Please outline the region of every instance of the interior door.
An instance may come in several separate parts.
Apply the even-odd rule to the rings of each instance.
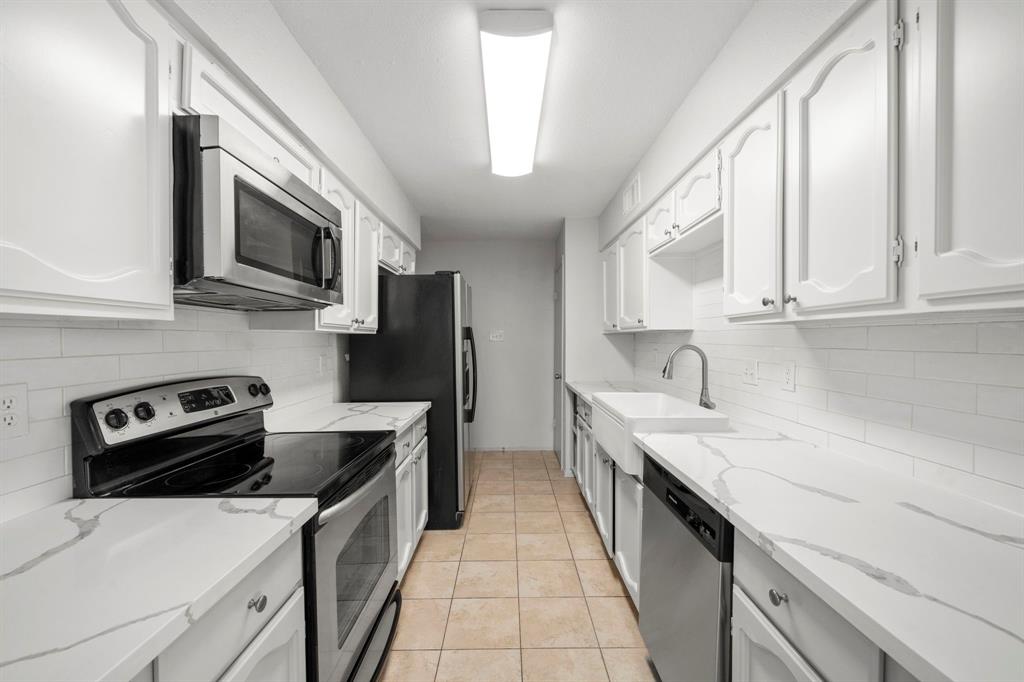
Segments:
[[[923,3],[919,10],[922,97],[918,138],[924,141],[920,162],[914,166],[932,169],[926,201],[919,202],[925,210],[920,237],[920,295],[925,298],[938,298],[973,293],[992,293],[1024,290],[1024,126],[1024,3],[998,0],[972,0],[968,2]]]
[[[894,2],[871,0],[806,63],[785,87],[786,107],[786,293],[796,311],[838,308],[893,301],[896,296],[896,266],[890,249],[896,237],[897,109],[898,58],[889,34],[896,18]]]
[[[722,145],[723,159],[724,244],[723,313],[727,316],[741,316],[780,312],[782,305],[782,182],[783,134],[780,127],[784,99],[781,93],[769,99],[731,132]]]
[[[564,267],[560,257],[554,275],[554,356],[553,379],[553,446],[564,472],[568,467],[562,457],[563,453],[563,433],[565,410],[565,392],[563,375],[564,369],[564,317],[563,284]]]

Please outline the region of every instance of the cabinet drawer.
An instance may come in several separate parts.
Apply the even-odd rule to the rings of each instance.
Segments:
[[[210,680],[217,679],[271,619],[302,582],[301,535],[296,533],[244,579],[158,657],[156,662],[157,680],[163,682]],[[250,600],[259,600],[261,596],[266,596],[266,605],[260,612],[249,606]]]
[[[404,462],[412,453],[416,441],[414,437],[414,427],[409,427],[397,436],[395,441],[396,455],[396,467]]]
[[[413,444],[418,445],[422,439],[427,435],[427,419],[426,415],[422,415],[416,422],[413,427]]]
[[[877,681],[881,679],[882,655],[881,650],[824,602],[744,536],[737,533],[735,539],[734,566],[733,579],[767,617],[826,680],[845,681]],[[777,606],[772,603],[768,592],[773,589],[788,598]]]

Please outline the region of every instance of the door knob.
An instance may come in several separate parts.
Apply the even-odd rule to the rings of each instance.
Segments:
[[[556,380],[560,380],[562,377],[561,373],[557,372],[553,375]]]

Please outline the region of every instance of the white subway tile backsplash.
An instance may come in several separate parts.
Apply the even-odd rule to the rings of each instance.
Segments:
[[[967,443],[934,436],[906,429],[873,423],[868,423],[866,431],[866,442],[891,450],[967,471],[971,471],[973,467],[973,446]]]
[[[983,323],[978,326],[978,352],[985,353],[1024,354],[1024,324],[1019,323]]]
[[[971,384],[893,376],[870,374],[866,377],[866,392],[869,396],[909,403],[969,412],[974,412],[977,399],[977,388]]]
[[[674,381],[663,381],[658,375],[669,351],[678,343],[695,343],[709,354],[711,397],[734,420],[772,429],[812,443],[1006,507],[1024,511],[1024,326],[1023,321],[995,322],[896,319],[761,325],[728,323],[721,314],[721,251],[698,256],[694,270],[700,274],[696,297],[701,307],[693,332],[637,334],[634,349],[635,379],[692,401],[698,397],[700,378],[696,357],[679,356]],[[796,363],[796,391],[783,391],[778,381],[782,362]],[[756,386],[742,383],[743,367],[750,359],[758,363],[763,375]]]
[[[28,384],[29,434],[18,438],[0,439],[0,522],[71,496],[69,403],[76,399],[175,378],[226,373],[259,374],[272,383],[276,410],[301,402],[332,401],[338,387],[337,341],[336,335],[301,332],[250,331],[246,314],[180,307],[172,321],[100,320],[0,315],[0,384]]]

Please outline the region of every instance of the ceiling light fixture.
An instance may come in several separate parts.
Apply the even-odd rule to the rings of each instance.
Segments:
[[[480,35],[492,173],[499,176],[516,177],[531,173],[533,169],[553,26],[552,14],[544,10],[491,10],[480,13]]]

